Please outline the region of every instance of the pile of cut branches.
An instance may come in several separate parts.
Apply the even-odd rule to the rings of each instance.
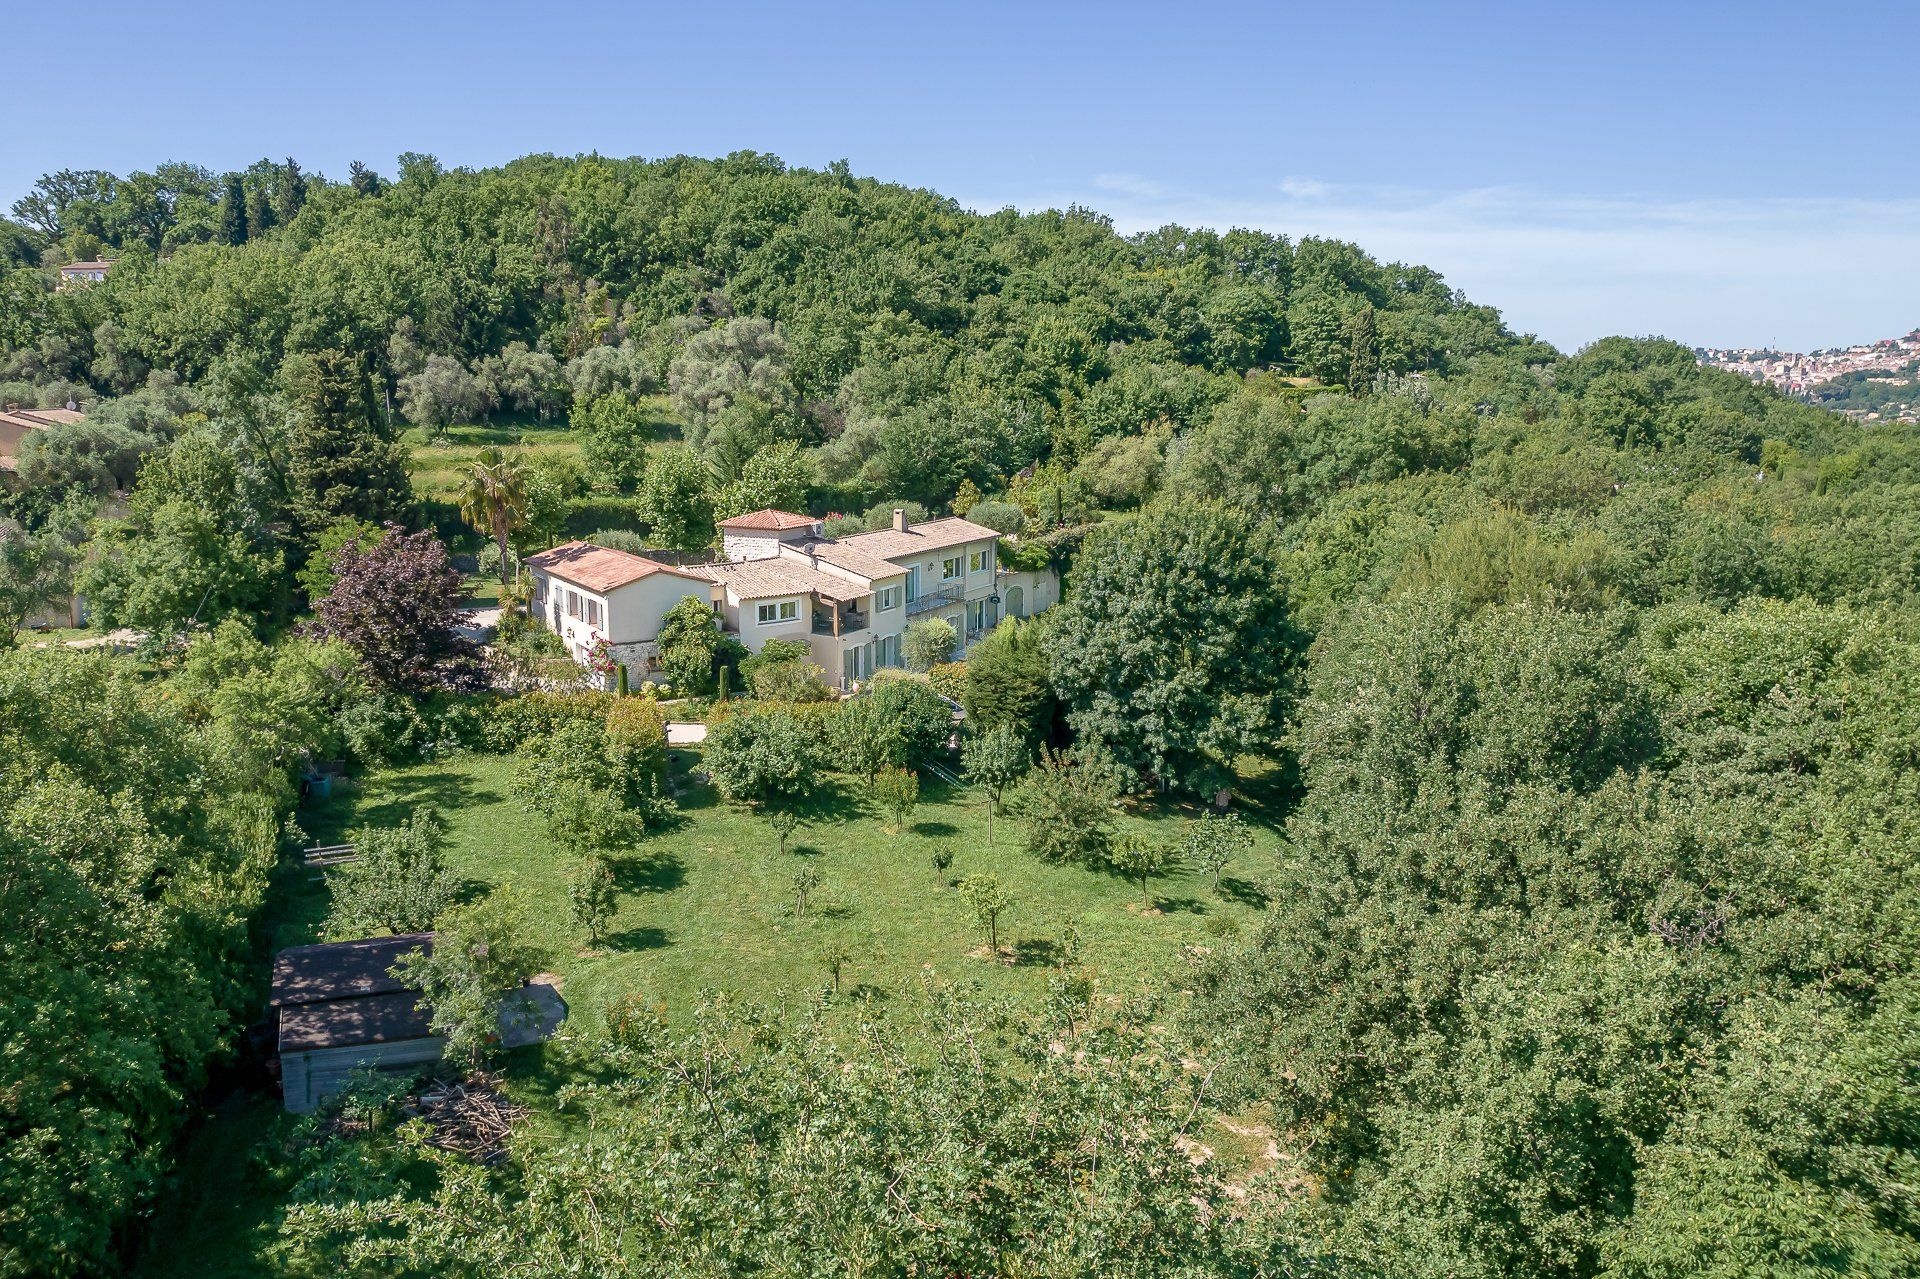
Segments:
[[[424,1119],[433,1130],[427,1144],[464,1155],[487,1165],[506,1157],[505,1143],[514,1124],[526,1115],[527,1107],[512,1101],[500,1090],[498,1076],[477,1072],[460,1081],[433,1079],[404,1101],[401,1112],[410,1117]]]

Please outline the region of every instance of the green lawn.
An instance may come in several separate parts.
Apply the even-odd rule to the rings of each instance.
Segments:
[[[562,419],[545,426],[455,426],[436,441],[423,428],[409,428],[400,438],[408,453],[408,467],[415,491],[422,499],[452,501],[465,475],[483,448],[497,445],[529,458],[546,455],[578,456],[579,444]]]
[[[1069,920],[1084,936],[1084,960],[1108,990],[1130,989],[1166,970],[1171,951],[1183,944],[1207,944],[1213,929],[1236,927],[1254,911],[1252,885],[1268,871],[1274,840],[1266,834],[1248,864],[1232,867],[1217,897],[1203,874],[1189,870],[1152,882],[1150,908],[1137,885],[1081,867],[1043,865],[1020,849],[1018,821],[998,817],[990,848],[984,791],[950,787],[927,774],[910,829],[895,835],[861,798],[856,782],[837,777],[807,812],[787,854],[781,855],[764,816],[723,801],[685,775],[693,754],[683,751],[678,823],[620,861],[621,906],[601,948],[588,949],[567,920],[564,880],[566,858],[512,795],[513,763],[508,758],[473,756],[383,773],[302,816],[316,840],[332,843],[358,824],[392,825],[426,803],[438,806],[450,823],[450,862],[476,892],[511,880],[530,902],[532,925],[549,944],[575,1018],[593,1022],[607,999],[633,990],[666,1001],[672,1014],[686,1014],[704,988],[760,999],[810,996],[827,978],[819,954],[829,943],[844,943],[855,958],[843,981],[882,1001],[905,991],[927,971],[947,979],[976,979],[992,992],[1027,997],[1044,990],[1045,969]],[[956,891],[931,870],[930,853],[943,842],[956,851],[947,881],[972,872],[998,875],[1016,900],[1000,927],[1010,959],[994,964],[978,954],[982,934]],[[278,943],[310,940],[324,889],[316,882],[306,890],[307,908],[286,913]],[[820,871],[826,886],[803,919],[796,916],[790,880],[805,858]],[[1178,816],[1156,812],[1127,823],[1168,836]]]
[[[408,467],[416,494],[423,499],[450,501],[481,449],[490,446],[504,447],[528,459],[541,456],[579,456],[579,442],[563,416],[545,422],[531,421],[457,425],[435,439],[424,427],[406,428],[400,438],[408,453]],[[681,427],[664,396],[644,398],[641,404],[657,445],[679,437]]]
[[[1123,994],[1164,980],[1181,945],[1209,945],[1253,916],[1279,840],[1266,816],[1277,811],[1289,779],[1264,765],[1243,779],[1242,799],[1258,842],[1254,853],[1228,870],[1219,895],[1202,872],[1187,870],[1152,882],[1150,907],[1136,885],[1091,869],[1041,864],[1021,850],[1017,820],[996,818],[990,847],[985,793],[922,775],[922,800],[909,830],[891,834],[848,779],[833,777],[783,856],[763,816],[725,802],[690,777],[698,753],[677,751],[678,820],[620,862],[621,904],[602,947],[589,950],[568,923],[564,886],[565,858],[514,796],[511,758],[464,756],[348,780],[331,799],[302,809],[299,820],[314,842],[336,843],[361,824],[397,824],[424,804],[437,805],[450,824],[450,863],[475,895],[510,881],[524,894],[572,1010],[564,1035],[593,1027],[609,999],[631,991],[665,1003],[669,1017],[683,1020],[709,988],[761,1001],[811,999],[829,980],[820,953],[833,942],[852,951],[838,1008],[860,999],[883,1012],[928,975],[1017,1000],[1038,998],[1068,921],[1083,934],[1083,960],[1105,993]],[[263,1256],[289,1187],[286,1160],[276,1145],[292,1127],[274,1097],[253,1095],[218,1104],[185,1141],[174,1188],[162,1196],[136,1275],[260,1279],[275,1273]],[[273,948],[325,939],[326,887],[323,877],[288,866],[277,880],[266,928]],[[971,873],[997,874],[1016,902],[1001,921],[1002,959],[987,958],[981,930],[950,881]],[[507,1068],[513,1087],[535,1107],[534,1124],[564,1126],[550,1102],[563,1068],[538,1047],[515,1053]],[[826,880],[804,919],[796,917],[790,880],[805,858]],[[1124,819],[1128,828],[1167,838],[1189,814],[1159,807]],[[957,854],[944,883],[931,871],[930,852],[944,842]],[[1217,1129],[1208,1139],[1237,1156],[1235,1130]]]

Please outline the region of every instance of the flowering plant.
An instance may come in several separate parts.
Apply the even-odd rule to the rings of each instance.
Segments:
[[[601,675],[612,675],[618,668],[619,664],[614,655],[610,643],[603,637],[596,637],[589,642],[587,654],[587,664],[590,670]]]

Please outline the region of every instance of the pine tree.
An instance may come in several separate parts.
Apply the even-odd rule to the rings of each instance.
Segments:
[[[281,167],[274,202],[274,211],[277,221],[282,225],[292,222],[305,202],[307,184],[298,164],[292,157],[288,157]]]
[[[232,246],[244,243],[248,235],[246,193],[239,174],[229,174],[226,179],[225,191],[218,210],[219,222],[218,241]]]
[[[338,520],[349,517],[376,522],[399,516],[411,497],[402,450],[382,423],[365,360],[335,348],[290,361],[287,380],[297,419],[290,445],[289,484],[293,517],[309,537]]]
[[[378,174],[360,160],[351,161],[349,172],[349,183],[355,191],[364,196],[378,196],[384,188],[384,183]]]
[[[273,204],[265,187],[257,182],[248,187],[246,193],[247,239],[260,238],[272,229],[275,224]]]

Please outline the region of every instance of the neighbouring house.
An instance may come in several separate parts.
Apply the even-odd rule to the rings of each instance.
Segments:
[[[24,409],[13,403],[7,403],[0,413],[0,470],[15,470],[21,446],[31,433],[58,425],[83,421],[85,416],[71,402],[66,408]]]
[[[341,1088],[356,1070],[415,1072],[440,1061],[444,1041],[431,1033],[427,1009],[390,971],[408,951],[432,948],[434,934],[422,933],[293,947],[275,957],[270,1005],[278,1017],[278,1054],[284,1103],[289,1111],[306,1112]]]
[[[113,264],[111,260],[98,259],[67,264],[58,268],[62,286],[78,283],[95,283],[105,280]]]
[[[413,950],[431,950],[436,936],[430,932],[292,947],[279,953],[274,960],[270,1005],[277,1018],[277,1052],[285,1108],[303,1114],[346,1085],[355,1072],[370,1070],[400,1074],[419,1074],[440,1062],[445,1041],[431,1032],[429,1013],[416,994],[390,971]],[[503,1002],[500,1014],[500,1044],[515,1048],[550,1037],[569,1011],[555,987],[538,978]]]
[[[576,540],[526,558],[533,583],[530,608],[534,616],[563,640],[577,662],[590,668],[601,645],[607,658],[627,668],[630,679],[637,680],[658,676],[658,629],[667,612],[682,599],[695,598],[710,604],[713,592],[710,580],[700,575],[635,554]],[[602,671],[603,686],[613,687],[613,675]]]
[[[548,556],[566,563],[584,557],[619,556],[635,582],[662,570],[711,583],[709,600],[719,626],[756,652],[770,639],[804,640],[829,683],[844,690],[863,682],[881,668],[902,666],[902,634],[909,623],[931,617],[945,618],[955,629],[959,655],[1006,616],[1030,616],[1058,601],[1058,579],[1052,569],[1010,570],[999,563],[997,532],[955,516],[913,524],[896,508],[890,527],[834,539],[824,538],[820,522],[806,515],[768,509],[734,517],[718,524],[725,560],[670,569],[641,557],[575,542],[531,558],[537,576]],[[600,630],[617,653],[628,636],[653,637],[666,610],[691,590],[657,591],[644,600],[622,581],[581,597],[590,617],[610,617],[617,606],[619,621]],[[565,639],[573,619],[547,604],[535,613]],[[652,668],[629,665],[629,677],[646,678]],[[569,639],[569,648],[586,665],[586,652]]]

